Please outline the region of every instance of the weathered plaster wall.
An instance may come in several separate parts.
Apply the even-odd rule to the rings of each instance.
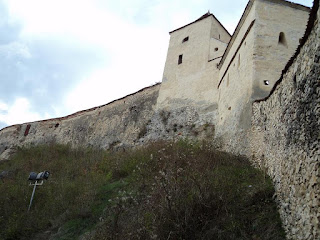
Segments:
[[[75,146],[97,147],[106,149],[133,146],[138,143],[141,133],[154,114],[154,108],[158,95],[160,84],[144,89],[136,93],[102,106],[76,113],[66,117],[11,126],[0,131],[0,158],[8,158],[15,146],[23,146],[35,144],[44,144],[53,142]],[[26,133],[26,129],[30,124],[30,128]]]
[[[168,52],[161,87],[157,104],[157,109],[172,110],[188,105],[195,108],[205,109],[210,108],[217,108],[217,101],[214,100],[217,98],[217,92],[215,85],[214,76],[218,76],[218,70],[216,66],[219,59],[211,61],[210,57],[218,55],[221,56],[230,37],[226,31],[211,14],[203,19],[175,31],[171,32]],[[179,55],[183,55],[182,63],[178,64]],[[188,41],[182,42],[185,37],[189,37]],[[218,51],[214,51],[217,46]]]
[[[247,154],[248,149],[246,147],[249,143],[247,140],[247,131],[251,126],[252,103],[255,99],[264,97],[271,91],[272,87],[281,74],[282,69],[299,44],[299,40],[303,35],[309,14],[308,8],[277,0],[255,0],[248,3],[246,10],[239,24],[241,28],[237,30],[232,40],[232,45],[229,46],[220,64],[219,83],[219,94],[218,109],[219,115],[216,130],[216,137],[221,139],[226,150],[242,154]],[[287,46],[278,45],[279,33],[281,32],[285,33]],[[264,80],[268,80],[269,85],[265,85]]]
[[[227,46],[227,43],[223,42],[220,40],[213,37],[211,37],[210,42],[210,47],[208,61],[217,60],[216,64],[219,63],[220,59],[224,52]],[[216,65],[215,67],[217,68]]]
[[[261,168],[266,169],[274,182],[281,215],[288,239],[320,239],[320,26],[319,21],[320,11],[317,10],[318,14],[311,32],[305,43],[298,54],[281,79],[280,83],[269,98],[253,104],[252,131],[251,141],[252,161]],[[315,8],[319,7],[319,1],[315,1]],[[316,18],[315,9],[311,19]]]
[[[251,1],[247,7],[249,12],[246,12],[241,22],[241,29],[238,30],[232,41],[232,47],[228,46],[228,53],[225,53],[222,65],[220,65],[219,82],[217,86],[219,92],[218,101],[218,110],[219,114],[216,129],[216,137],[221,139],[226,150],[231,148],[228,146],[233,143],[233,150],[241,154],[243,149],[239,144],[241,138],[243,146],[247,144],[246,140],[243,136],[244,132],[250,125],[250,107],[249,109],[252,90],[252,81],[254,69],[253,60],[253,50],[255,35],[255,11]]]
[[[283,1],[275,0],[260,0],[255,2],[255,13],[256,17],[255,30],[255,36],[254,53],[253,58],[255,70],[252,85],[253,90],[252,97],[253,100],[264,98],[269,94],[276,81],[280,78],[281,72],[284,68],[288,60],[294,53],[304,33],[309,16],[309,9],[305,7]],[[284,37],[282,42],[279,43],[279,36],[282,31]],[[264,84],[265,79],[268,81],[269,85]]]

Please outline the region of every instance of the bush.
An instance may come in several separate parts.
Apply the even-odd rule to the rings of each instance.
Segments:
[[[194,143],[186,141],[174,142],[158,142],[139,149],[116,153],[90,149],[72,149],[67,146],[56,145],[35,147],[22,149],[8,162],[0,164],[0,172],[4,170],[14,172],[14,177],[0,184],[0,230],[0,239],[48,239],[76,239],[83,234],[83,239],[285,239],[278,213],[272,197],[274,191],[270,179],[261,172],[251,167],[248,160],[217,151],[210,145],[203,143]],[[37,189],[31,212],[26,213],[32,190],[28,186],[26,180],[30,171],[42,171],[47,170],[51,172],[50,179]]]

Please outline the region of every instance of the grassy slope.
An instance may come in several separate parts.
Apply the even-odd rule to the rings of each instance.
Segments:
[[[80,236],[86,239],[256,239],[285,239],[275,204],[272,199],[273,189],[270,179],[258,170],[252,168],[247,160],[216,151],[209,145],[184,142],[174,143],[156,143],[139,150],[115,153],[86,149],[73,150],[66,146],[57,145],[33,147],[28,149],[21,149],[10,161],[0,164],[0,172],[4,170],[10,171],[9,175],[0,182],[0,239],[66,239],[76,239]],[[27,213],[28,206],[32,190],[28,185],[27,178],[30,171],[51,171],[50,179],[37,189],[31,212]]]

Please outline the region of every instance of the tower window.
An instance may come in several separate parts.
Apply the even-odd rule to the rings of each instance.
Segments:
[[[287,46],[287,43],[285,35],[283,32],[280,32],[279,36],[278,43],[279,44],[286,46]]]
[[[187,42],[189,40],[189,36],[185,37],[182,41],[182,43]]]
[[[181,64],[182,62],[183,55],[181,55],[183,54],[179,55],[178,62],[178,64]]]

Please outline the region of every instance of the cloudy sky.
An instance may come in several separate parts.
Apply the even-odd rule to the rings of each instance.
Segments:
[[[195,20],[208,11],[214,14],[227,29],[232,34],[248,1],[246,0],[94,0],[0,0],[0,129],[8,125],[62,116],[81,110],[104,104],[148,86],[161,81],[169,39],[168,32]],[[310,7],[313,0],[293,0]]]

